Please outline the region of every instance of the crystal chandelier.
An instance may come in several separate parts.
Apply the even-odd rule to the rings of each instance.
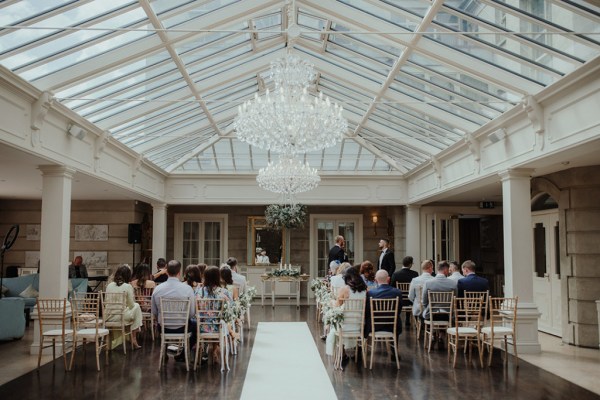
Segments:
[[[270,162],[267,167],[260,169],[256,179],[259,186],[263,189],[271,192],[283,194],[286,201],[290,201],[292,195],[311,190],[317,187],[320,181],[317,169],[313,168],[294,157],[280,156],[276,163]]]
[[[316,97],[308,94],[308,88],[315,75],[312,64],[288,53],[286,57],[272,62],[270,73],[276,87],[272,94],[267,88],[265,96],[260,97],[256,93],[253,100],[249,100],[239,107],[234,126],[239,139],[251,145],[278,153],[292,155],[318,150],[333,146],[340,141],[347,130],[347,120],[342,116],[343,108],[332,102],[321,93]]]

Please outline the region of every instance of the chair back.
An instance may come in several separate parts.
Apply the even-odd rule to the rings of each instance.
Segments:
[[[223,315],[224,304],[226,300],[222,298],[196,298],[196,322],[199,335],[203,335],[218,334],[220,332]]]
[[[479,331],[481,324],[483,296],[478,297],[466,297],[462,298],[454,297],[454,327],[468,327],[477,329]]]
[[[66,298],[59,299],[57,298],[38,298],[36,300],[36,304],[38,315],[40,333],[44,333],[44,325],[51,325],[53,329],[61,329],[63,336],[65,334],[66,322],[66,309],[67,302]]]
[[[490,307],[490,322],[492,329],[495,327],[507,327],[512,329],[514,334],[516,323],[518,297],[510,298],[489,297]]]
[[[464,297],[467,298],[478,298],[482,297],[482,307],[483,317],[482,322],[485,322],[487,320],[489,305],[488,306],[489,300],[489,290],[487,291],[465,291],[464,293]]]
[[[71,306],[75,331],[86,328],[95,328],[97,330],[104,327],[103,320],[99,318],[100,298],[100,293],[78,293],[71,298]]]
[[[140,306],[140,308],[143,313],[147,313],[151,312],[151,299],[154,288],[134,288],[134,294],[135,300]]]
[[[363,336],[364,328],[364,320],[366,299],[365,298],[361,299],[345,299],[342,306],[343,308],[344,319],[340,329],[344,334],[351,333],[349,332],[360,334],[361,338]],[[359,329],[349,329],[350,326],[358,328]]]
[[[126,300],[126,292],[114,293],[101,292],[102,303],[103,317],[105,321],[105,326],[116,327],[124,327],[125,323]]]
[[[397,336],[397,325],[399,302],[397,297],[392,298],[380,299],[372,298],[370,299],[371,321],[372,332],[383,331],[392,332],[394,333],[394,337]]]
[[[176,329],[184,326],[184,331],[187,332],[188,328],[190,301],[189,299],[173,298],[168,298],[160,297],[160,323],[163,336],[165,328],[172,329]]]
[[[451,292],[443,291],[439,292],[435,291],[428,291],[429,320],[446,320],[451,321],[452,312],[453,308],[453,302],[454,292],[450,291]]]
[[[402,307],[406,307],[409,306],[409,297],[410,283],[396,282],[396,286],[400,291],[401,289],[402,297]]]

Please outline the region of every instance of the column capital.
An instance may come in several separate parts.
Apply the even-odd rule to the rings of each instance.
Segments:
[[[57,165],[39,165],[38,168],[42,173],[43,176],[59,177],[63,177],[71,179],[77,171],[73,168],[65,166]]]
[[[152,208],[156,210],[156,209],[161,210],[165,210],[167,209],[169,205],[166,203],[151,203]]]
[[[405,206],[407,210],[420,210],[421,206],[422,207],[421,205],[413,204],[407,204]]]
[[[498,173],[499,176],[503,182],[508,180],[515,179],[531,179],[534,169],[522,168],[524,169],[510,169],[502,171]]]

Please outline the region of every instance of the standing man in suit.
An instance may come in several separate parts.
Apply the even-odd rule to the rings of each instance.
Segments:
[[[371,331],[371,323],[370,300],[372,298],[381,299],[394,298],[398,298],[397,334],[400,335],[402,331],[402,326],[400,317],[402,300],[402,294],[400,290],[389,285],[390,278],[386,270],[378,270],[375,276],[375,280],[378,286],[367,291],[365,313],[365,337],[367,337]],[[389,331],[391,332],[393,328],[392,324],[390,324]],[[381,329],[387,331],[389,329]]]
[[[462,265],[462,270],[465,277],[457,281],[458,297],[463,297],[465,291],[485,291],[489,290],[489,283],[486,278],[480,277],[475,274],[476,264],[470,260],[466,260]]]
[[[330,249],[328,259],[328,265],[331,265],[331,261],[338,261],[340,264],[348,261],[348,257],[344,250],[345,244],[345,240],[343,236],[339,235],[335,239],[335,245]]]
[[[396,268],[394,256],[393,252],[389,248],[389,240],[384,238],[379,241],[379,248],[381,248],[381,252],[380,256],[378,260],[377,269],[379,270],[383,269],[388,272],[388,276],[392,276]]]

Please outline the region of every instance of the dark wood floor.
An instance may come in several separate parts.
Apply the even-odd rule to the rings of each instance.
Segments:
[[[157,372],[159,348],[148,340],[140,350],[123,355],[121,351],[111,352],[109,366],[102,366],[101,372],[96,372],[93,351],[88,350],[85,362],[79,351],[73,372],[65,373],[61,359],[0,386],[0,400],[55,399],[168,399],[213,398],[236,399],[240,397],[251,352],[256,326],[259,321],[307,321],[318,347],[337,395],[341,399],[508,399],[600,399],[597,395],[521,360],[517,370],[511,362],[506,368],[496,354],[492,368],[480,368],[476,365],[467,365],[466,359],[460,359],[456,370],[447,361],[446,350],[434,350],[429,354],[423,351],[422,345],[416,345],[412,332],[405,332],[400,338],[401,369],[397,370],[391,361],[380,353],[373,370],[363,369],[361,365],[349,362],[343,371],[334,371],[324,352],[324,343],[320,341],[318,328],[314,316],[314,307],[279,306],[275,308],[254,306],[252,310],[252,328],[238,355],[231,359],[231,372],[222,374],[217,365],[202,366],[201,370],[186,372],[183,364],[170,360],[163,372]]]

